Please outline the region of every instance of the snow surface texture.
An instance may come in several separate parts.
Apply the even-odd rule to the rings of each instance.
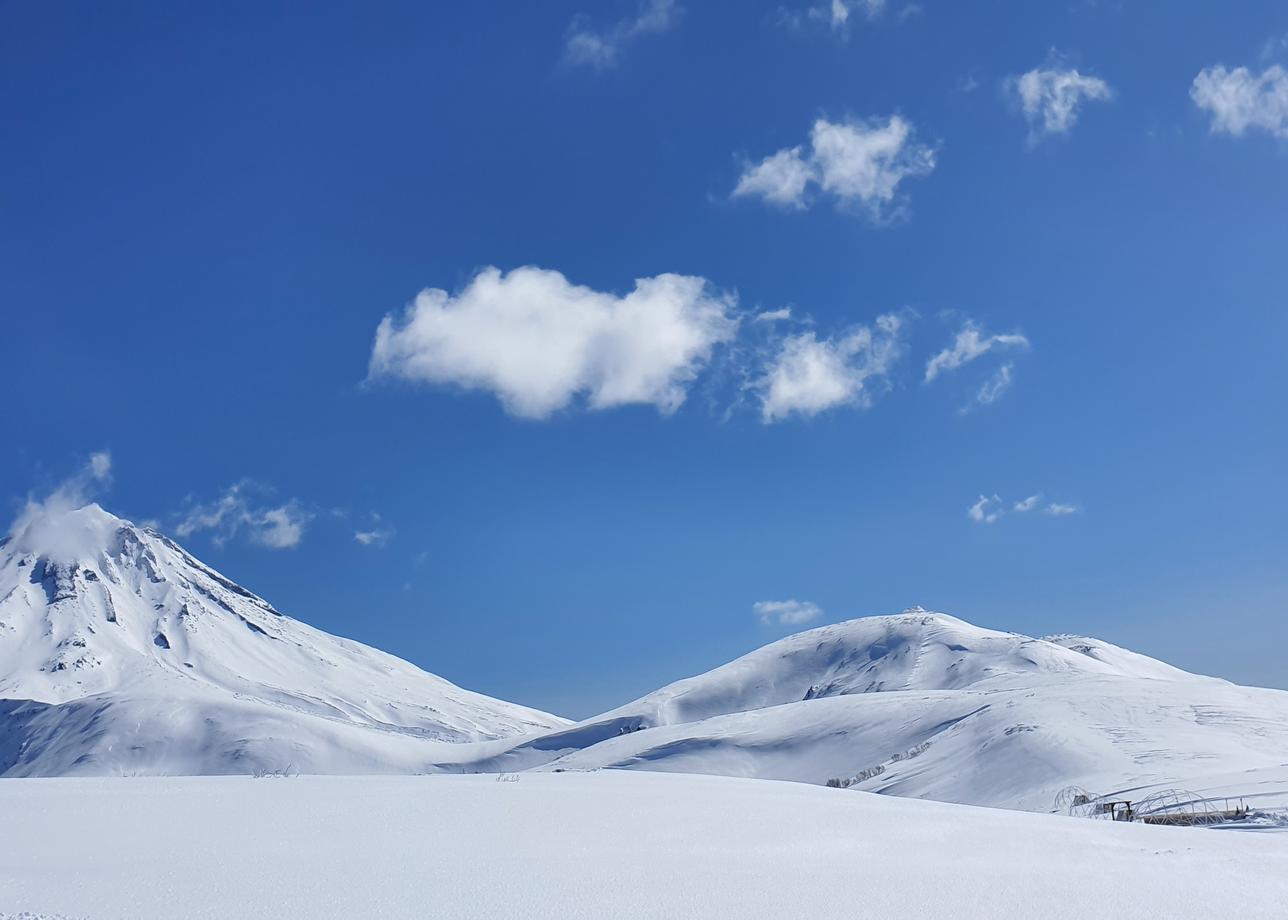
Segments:
[[[902,614],[855,620],[798,633],[700,676],[682,680],[604,715],[534,738],[454,748],[440,770],[587,770],[607,767],[714,774],[823,783],[835,777],[862,791],[1047,812],[1060,789],[1075,784],[1097,794],[1160,786],[1196,790],[1218,786],[1258,807],[1288,807],[1288,721],[1288,692],[1240,687],[1223,680],[1198,676],[1098,640],[1070,635],[1040,639],[983,629],[946,615],[915,609]]]
[[[514,783],[488,776],[336,777],[254,780],[247,777],[18,779],[0,783],[0,808],[8,832],[0,836],[0,913],[116,920],[235,918],[323,920],[522,917],[528,920],[834,918],[993,920],[1137,920],[1282,919],[1288,898],[1288,834],[1229,833],[1095,821],[896,799],[806,785],[712,777],[606,771],[587,774],[524,774]]]
[[[414,772],[424,767],[431,741],[456,742],[500,738],[567,724],[558,717],[467,691],[388,654],[325,633],[278,612],[270,604],[201,563],[168,538],[91,506],[39,516],[0,543],[0,775],[151,773],[240,773],[291,766],[306,772]]]

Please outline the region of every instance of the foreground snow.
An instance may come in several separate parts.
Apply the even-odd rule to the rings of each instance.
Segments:
[[[884,797],[792,783],[606,770],[588,774],[526,774],[511,783],[489,776],[243,778],[19,779],[0,781],[0,917],[19,914],[125,920],[188,918],[706,918],[946,918],[978,920],[1087,918],[1282,918],[1288,898],[1288,834],[1252,834],[1108,823]]]

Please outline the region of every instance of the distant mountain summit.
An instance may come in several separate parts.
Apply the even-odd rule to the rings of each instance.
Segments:
[[[223,773],[287,767],[316,772],[412,772],[431,760],[433,744],[497,739],[563,726],[559,717],[467,691],[391,655],[321,631],[280,613],[271,604],[205,565],[167,537],[121,519],[92,504],[78,509],[37,514],[0,542],[0,775],[133,772]]]

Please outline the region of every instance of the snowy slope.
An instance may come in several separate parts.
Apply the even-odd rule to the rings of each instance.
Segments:
[[[252,918],[278,920],[515,918],[573,920],[851,918],[986,920],[1207,920],[1214,917],[1281,920],[1288,897],[1288,834],[1225,832],[1092,821],[897,799],[791,783],[609,771],[590,774],[523,774],[513,783],[487,776],[329,777],[265,780],[237,777],[11,780],[0,783],[0,915],[131,920]]]
[[[790,636],[698,677],[682,680],[601,716],[533,738],[454,749],[440,770],[584,770],[608,767],[717,774],[823,783],[833,778],[849,781],[855,789],[947,801],[1046,811],[1059,790],[1075,784],[1100,794],[1141,786],[1203,787],[1213,775],[1288,765],[1288,692],[1239,687],[1223,680],[1194,675],[1098,640],[1068,636],[1037,639],[975,627],[958,619],[917,609],[898,615],[854,620]]]
[[[566,724],[557,717],[467,691],[388,654],[317,630],[274,609],[270,604],[206,566],[168,538],[91,506],[35,516],[0,543],[0,775],[124,772],[246,772],[256,767],[280,768],[289,763],[312,772],[419,770],[439,743],[501,738]]]

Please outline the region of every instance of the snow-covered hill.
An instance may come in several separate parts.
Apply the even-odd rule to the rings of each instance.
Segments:
[[[590,774],[521,774],[515,783],[488,776],[322,777],[256,781],[248,777],[18,779],[0,783],[0,917],[148,920],[250,918],[257,920],[463,920],[511,918],[530,920],[748,920],[881,918],[885,920],[1191,920],[1282,920],[1288,900],[1288,834],[1220,832],[1093,821],[864,795],[800,784],[725,778],[604,771]]]
[[[793,635],[700,676],[682,680],[601,716],[533,738],[454,749],[440,770],[581,770],[608,767],[731,775],[822,783],[838,778],[856,789],[957,802],[1048,811],[1058,790],[1075,783],[1098,794],[1145,786],[1204,787],[1217,774],[1274,769],[1288,762],[1288,692],[1247,688],[1190,673],[1095,639],[1072,636],[1037,639],[975,627],[956,618],[915,608],[898,615],[854,620]],[[1288,788],[1277,794],[1258,785],[1277,804],[1288,805]]]
[[[317,630],[274,609],[269,603],[206,566],[164,535],[117,518],[93,504],[74,510],[49,510],[26,519],[0,544],[0,775],[137,772],[216,773],[294,767],[314,772],[413,772],[433,758],[437,743],[502,738],[565,725],[558,717],[467,691],[388,654]]]

